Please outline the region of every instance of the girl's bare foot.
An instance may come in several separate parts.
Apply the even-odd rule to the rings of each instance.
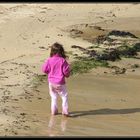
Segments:
[[[70,114],[61,114],[66,117],[70,117]]]

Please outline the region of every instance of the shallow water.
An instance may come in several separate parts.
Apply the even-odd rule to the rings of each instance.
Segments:
[[[36,114],[34,118],[39,120],[38,122],[30,124],[35,128],[31,129],[28,135],[37,136],[132,136],[136,136],[140,135],[139,131],[140,129],[140,112],[139,99],[140,95],[139,88],[140,77],[136,76],[104,76],[89,74],[82,75],[71,77],[67,80],[67,88],[69,96],[69,110],[72,117],[65,117],[61,115],[61,101],[59,97],[58,101],[59,109],[59,114],[55,116],[51,116],[50,111],[50,97],[48,93],[48,87],[47,82],[39,86],[38,89],[43,100],[38,101],[34,99],[30,102],[24,103],[23,108],[28,112]]]

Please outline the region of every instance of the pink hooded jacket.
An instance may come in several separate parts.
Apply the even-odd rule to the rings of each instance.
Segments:
[[[46,60],[42,67],[42,71],[47,74],[48,74],[48,82],[55,84],[59,84],[61,85],[65,84],[65,77],[69,77],[70,73],[70,67],[66,60],[62,57],[57,54],[51,57]]]

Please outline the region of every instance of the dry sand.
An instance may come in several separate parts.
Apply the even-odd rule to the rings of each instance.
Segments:
[[[59,100],[60,114],[53,117],[50,114],[50,98],[48,92],[47,80],[40,85],[35,89],[32,88],[35,76],[42,74],[41,70],[41,66],[44,61],[49,55],[49,50],[48,46],[57,41],[61,43],[65,46],[65,50],[73,52],[76,51],[71,48],[71,45],[78,45],[86,48],[93,44],[79,38],[72,38],[63,30],[72,25],[85,24],[94,24],[110,30],[115,29],[130,31],[139,37],[140,37],[140,4],[128,3],[117,4],[113,3],[89,3],[85,4],[79,3],[75,4],[61,3],[29,3],[1,3],[0,6],[0,59],[0,106],[0,136],[140,136],[140,121],[139,92],[140,72],[138,67],[133,73],[131,68],[125,75],[114,75],[110,74],[108,69],[101,69],[103,68],[93,69],[90,73],[86,74],[73,76],[67,79],[67,86],[69,94],[69,106],[72,117],[66,118],[61,115],[61,100]],[[122,66],[131,64],[140,63],[139,60],[127,59],[115,64]],[[70,56],[70,61],[74,60]],[[104,71],[108,72],[106,75]]]

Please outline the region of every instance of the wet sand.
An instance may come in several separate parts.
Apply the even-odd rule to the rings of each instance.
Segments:
[[[31,135],[44,136],[100,136],[139,136],[140,125],[139,121],[140,121],[139,93],[139,89],[140,76],[122,76],[100,75],[95,75],[91,73],[81,75],[72,77],[67,80],[67,87],[69,95],[69,110],[72,117],[66,117],[62,116],[61,111],[61,101],[60,97],[58,101],[59,110],[59,114],[53,117],[50,113],[50,97],[48,91],[48,86],[47,82],[39,86],[38,89],[40,92],[40,97],[42,97],[41,101],[34,100],[30,103],[31,102],[24,102],[23,105],[24,110],[29,113],[35,113],[34,119],[38,119],[39,122],[35,122],[36,125],[32,128],[33,123],[32,122],[30,133]]]

